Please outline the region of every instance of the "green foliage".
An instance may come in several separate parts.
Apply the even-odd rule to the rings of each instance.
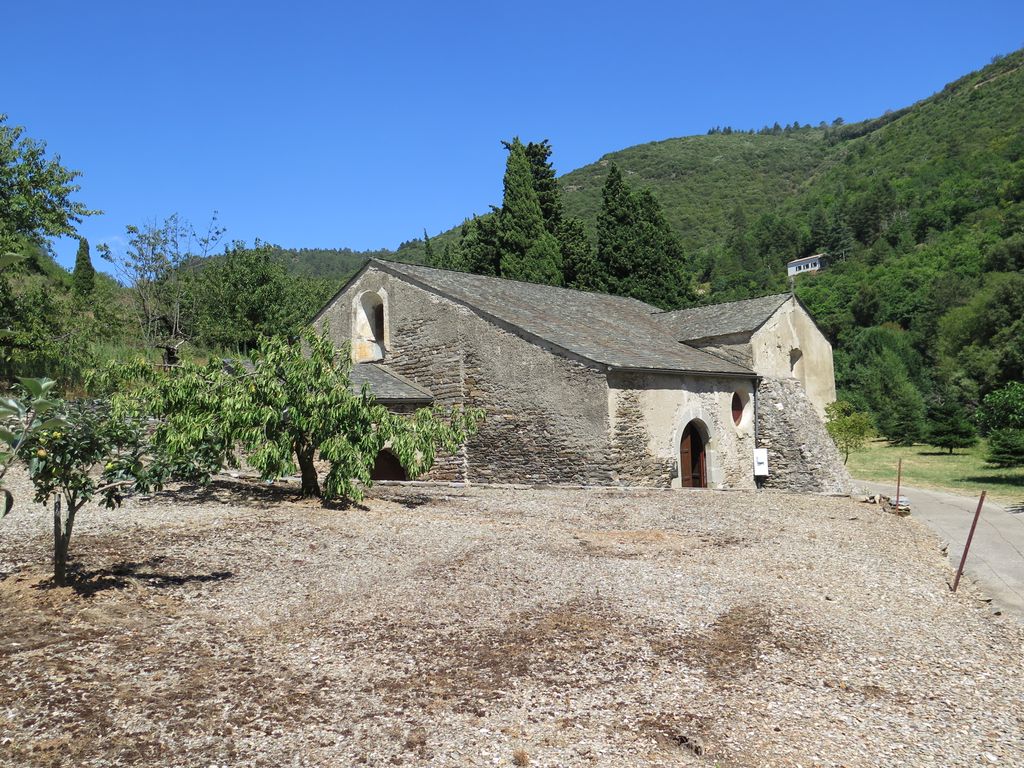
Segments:
[[[596,259],[596,253],[588,238],[583,224],[579,219],[572,217],[564,217],[560,223],[557,235],[563,255],[563,281],[567,287],[594,292],[607,292],[607,270],[602,270]]]
[[[76,256],[75,266],[72,275],[73,292],[78,296],[87,297],[92,294],[95,286],[95,270],[91,262],[89,244],[85,238],[80,238]]]
[[[250,248],[239,242],[232,243],[221,256],[208,260],[191,278],[189,302],[193,308],[194,316],[184,318],[184,326],[197,343],[208,348],[222,348],[244,352],[253,347],[259,337],[276,334],[293,335],[311,319],[312,315],[331,295],[333,286],[330,282],[289,276],[281,263],[275,256],[275,248],[257,242]]]
[[[1024,382],[1016,381],[986,395],[979,411],[979,420],[983,429],[988,433],[988,453],[985,460],[997,466],[1004,467],[1024,466]]]
[[[925,440],[927,428],[925,403],[921,394],[908,379],[896,379],[887,390],[889,410],[884,410],[878,414],[879,427],[882,433],[892,444],[907,446]]]
[[[96,278],[92,298],[80,297],[73,293],[67,274],[60,271],[54,276],[46,265],[54,265],[48,254],[34,246],[25,245],[21,262],[0,274],[0,329],[7,329],[0,337],[0,381],[13,381],[16,377],[49,375],[67,384],[77,382],[83,368],[92,362],[94,343],[116,338],[123,329],[122,309],[116,297],[118,289],[109,279]]]
[[[173,474],[202,479],[236,459],[236,446],[241,448],[249,465],[259,470],[263,479],[276,479],[300,469],[303,495],[357,500],[372,482],[370,474],[378,454],[386,447],[413,478],[430,469],[440,448],[452,453],[474,432],[482,413],[456,410],[444,418],[432,409],[421,409],[409,417],[393,413],[373,400],[368,391],[354,392],[348,374],[352,364],[347,353],[334,349],[327,336],[308,330],[302,334],[302,344],[279,337],[260,339],[247,364],[211,362],[204,367],[187,363],[160,375],[142,362],[109,366],[92,381],[101,389],[118,389],[120,406],[129,412],[149,414],[159,420],[153,438],[154,449]],[[322,489],[314,462],[317,457],[329,463]]]
[[[549,140],[545,139],[540,142],[530,142],[523,146],[524,154],[529,162],[532,176],[532,187],[536,193],[545,227],[551,235],[557,235],[562,216],[562,203],[554,169],[550,159],[552,149]],[[503,141],[503,145],[510,153],[518,138],[511,143]]]
[[[119,278],[129,289],[133,298],[140,334],[148,347],[159,342],[187,337],[194,306],[192,287],[198,267],[211,253],[224,233],[214,212],[205,233],[198,232],[192,224],[177,214],[170,215],[161,223],[151,223],[141,226],[130,225],[126,227],[127,247],[123,252],[115,252],[105,244],[98,247],[102,258],[112,264]]]
[[[561,255],[557,238],[547,229],[534,181],[532,166],[522,142],[516,137],[510,145],[504,180],[504,198],[497,225],[497,245],[500,252],[500,264],[501,276],[515,280],[560,285],[562,278]]]
[[[62,428],[64,421],[53,413],[59,404],[50,394],[57,382],[46,378],[34,379],[22,378],[19,383],[24,394],[20,397],[8,396],[0,398],[0,500],[0,519],[9,513],[14,503],[13,495],[2,486],[3,477],[16,460],[23,446],[38,431]]]
[[[961,401],[951,392],[947,392],[939,401],[933,404],[928,413],[929,423],[927,442],[931,445],[947,449],[951,454],[955,448],[968,448],[974,445],[978,440],[977,430]]]
[[[21,237],[25,237],[37,243],[49,236],[75,236],[74,225],[84,217],[99,212],[90,210],[83,204],[71,199],[80,187],[74,183],[80,172],[65,169],[60,163],[60,157],[46,158],[46,143],[25,137],[23,127],[6,125],[7,116],[0,113],[0,255],[17,248]]]
[[[989,391],[1008,381],[1024,379],[1024,272],[994,273],[986,275],[980,287],[963,306],[952,309],[943,316],[940,325],[940,353],[948,358],[956,358],[959,367],[985,391]]]
[[[826,406],[826,429],[844,456],[844,464],[848,461],[850,453],[863,449],[867,442],[875,433],[873,422],[869,414],[857,411],[852,403],[840,399]]]
[[[682,275],[683,255],[679,244],[653,195],[647,189],[635,195],[614,164],[609,171],[602,194],[602,206],[597,225],[597,250],[592,272],[577,272],[576,281],[582,285],[606,285],[611,293],[634,298],[665,308],[678,307],[684,300],[686,280]]]
[[[979,422],[986,433],[1001,428],[1024,429],[1024,381],[1015,381],[1008,384],[1000,389],[990,393],[983,399],[979,414]]]
[[[1024,429],[1016,428],[1000,428],[992,431],[989,436],[989,449],[986,457],[986,461],[998,467],[1015,467],[1024,466]]]
[[[118,507],[129,489],[148,489],[161,482],[161,465],[147,458],[148,446],[145,436],[145,422],[123,413],[115,413],[107,403],[50,401],[49,410],[58,420],[51,419],[28,432],[17,447],[16,454],[27,467],[37,502],[45,503],[55,498],[63,501],[62,508],[54,508],[54,580],[59,586],[66,583],[68,550],[77,513],[88,502],[95,499],[108,508]],[[19,411],[38,410],[48,382],[38,381],[34,392],[30,380],[22,380],[28,393],[23,399],[12,401]]]
[[[880,433],[895,445],[909,445],[924,439],[926,428],[926,408],[921,389],[926,383],[919,354],[913,349],[909,335],[897,326],[891,324],[862,330],[837,358],[841,365],[841,376],[837,383],[844,395],[859,408],[873,414]]]

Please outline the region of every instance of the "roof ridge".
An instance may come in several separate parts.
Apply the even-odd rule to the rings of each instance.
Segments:
[[[587,296],[599,296],[619,301],[632,302],[647,307],[658,308],[653,305],[635,298],[596,291],[589,291],[563,286],[556,286],[543,283],[537,283],[494,275],[485,275],[457,270],[441,268],[428,265],[396,261],[371,256],[367,263],[377,262],[400,267],[412,267],[431,270],[442,273],[464,275],[476,278],[481,278],[528,286],[560,290]],[[665,310],[660,310],[649,314],[657,314]]]
[[[673,310],[662,310],[658,312],[652,313],[652,315],[663,315],[696,310],[707,309],[741,303],[776,297],[789,297],[794,295],[790,292],[777,293],[767,294],[763,296],[747,298],[748,299],[737,299],[729,301],[691,307],[681,308]]]

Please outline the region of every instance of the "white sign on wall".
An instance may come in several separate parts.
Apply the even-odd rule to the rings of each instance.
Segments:
[[[768,459],[768,450],[765,448],[754,448],[754,477],[767,477],[769,474]]]

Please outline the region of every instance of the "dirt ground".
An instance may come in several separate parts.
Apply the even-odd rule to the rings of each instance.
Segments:
[[[969,584],[953,596],[937,540],[921,525],[848,500],[765,492],[552,490],[379,486],[362,506],[328,509],[295,500],[288,490],[222,480],[208,490],[180,488],[109,511],[86,509],[72,542],[77,588],[56,589],[47,585],[48,517],[44,509],[24,502],[0,524],[0,764],[7,766],[819,766],[1024,765],[1024,627],[1011,618],[992,616]]]

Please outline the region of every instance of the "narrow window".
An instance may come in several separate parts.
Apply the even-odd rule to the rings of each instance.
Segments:
[[[380,344],[384,343],[384,330],[385,320],[383,303],[379,303],[374,306],[373,311],[372,332],[374,341]]]
[[[739,393],[738,392],[733,394],[731,407],[732,411],[732,417],[734,422],[737,426],[741,423],[743,416],[744,404]]]
[[[352,349],[354,362],[371,362],[383,359],[386,351],[386,309],[383,298],[376,292],[367,292],[356,298],[354,310],[354,321],[352,329]]]

